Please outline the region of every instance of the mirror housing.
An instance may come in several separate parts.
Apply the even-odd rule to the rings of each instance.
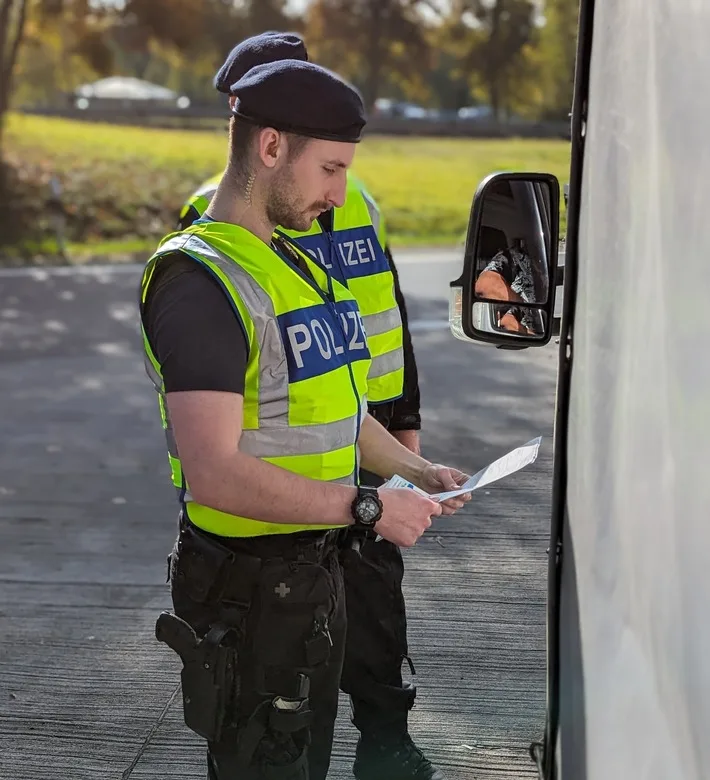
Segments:
[[[553,336],[556,286],[559,280],[558,259],[560,187],[555,176],[544,173],[496,173],[485,178],[479,186],[472,203],[465,247],[463,274],[451,284],[449,323],[453,336],[461,340],[494,344],[502,348],[518,349],[547,344]]]

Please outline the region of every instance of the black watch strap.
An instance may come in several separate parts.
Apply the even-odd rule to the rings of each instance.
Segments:
[[[357,487],[357,495],[352,504],[351,511],[356,527],[372,529],[381,518],[383,510],[383,505],[376,488],[369,486],[361,486]]]

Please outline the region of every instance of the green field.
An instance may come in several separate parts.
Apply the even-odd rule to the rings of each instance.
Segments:
[[[7,126],[6,153],[20,175],[21,194],[17,200],[24,217],[48,230],[44,204],[50,175],[61,181],[63,205],[68,215],[67,237],[75,249],[90,247],[110,251],[143,249],[171,229],[184,198],[201,182],[221,170],[225,157],[227,133],[148,129],[77,122],[11,114]],[[366,183],[384,211],[393,245],[448,245],[457,243],[465,232],[472,195],[482,177],[496,170],[546,171],[555,174],[562,184],[568,180],[569,143],[555,140],[486,140],[371,136],[362,143],[356,155],[354,170]]]

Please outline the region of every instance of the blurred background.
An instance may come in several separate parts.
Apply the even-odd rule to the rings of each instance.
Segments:
[[[566,183],[569,164],[569,132],[578,0],[0,0],[0,264],[86,262],[98,258],[141,260],[173,226],[182,203],[198,184],[224,168],[227,115],[226,100],[212,88],[212,77],[230,49],[242,38],[267,30],[291,30],[303,34],[313,60],[347,77],[361,90],[370,114],[367,136],[357,153],[355,168],[383,207],[393,246],[457,246],[464,238],[472,196],[480,179],[489,172],[514,169],[550,171]]]

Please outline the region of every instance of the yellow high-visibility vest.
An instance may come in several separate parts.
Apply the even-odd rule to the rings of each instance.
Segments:
[[[222,287],[244,327],[249,351],[246,372],[240,450],[285,469],[316,480],[352,485],[358,484],[358,434],[367,409],[367,380],[371,359],[357,302],[351,292],[301,252],[315,283],[296,266],[245,229],[232,224],[214,222],[196,225],[165,237],[145,266],[141,286],[141,303],[145,302],[157,261],[178,250],[203,266]],[[320,529],[328,526],[277,524],[231,515],[194,502],[181,464],[166,403],[161,368],[143,332],[146,367],[158,393],[163,427],[166,435],[172,478],[187,517],[198,527],[221,536],[244,537]]]

